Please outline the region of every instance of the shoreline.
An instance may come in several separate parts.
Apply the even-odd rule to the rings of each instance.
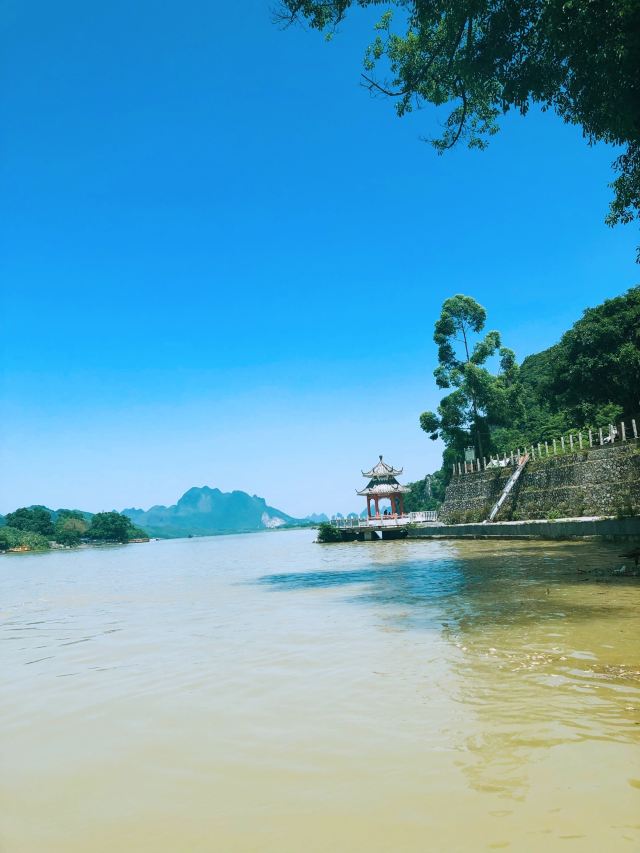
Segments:
[[[640,516],[618,518],[611,516],[591,516],[554,519],[539,519],[485,523],[477,522],[459,524],[429,523],[400,526],[393,528],[372,525],[366,528],[339,528],[341,539],[335,541],[387,541],[397,539],[494,539],[511,540],[515,539],[536,540],[590,540],[632,542],[640,541]]]

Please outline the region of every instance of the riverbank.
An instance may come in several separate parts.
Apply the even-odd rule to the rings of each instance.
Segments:
[[[46,553],[50,551],[77,551],[83,549],[112,547],[117,546],[146,543],[152,541],[147,537],[138,537],[125,542],[113,541],[105,541],[81,542],[76,545],[64,545],[54,541],[49,543],[47,547],[32,547],[24,544],[5,549],[0,549],[0,556],[8,554],[41,553]]]
[[[552,519],[533,519],[522,521],[513,521],[448,524],[437,522],[416,523],[397,521],[392,526],[382,520],[379,524],[373,519],[367,524],[350,527],[321,525],[318,540],[321,543],[409,539],[499,539],[514,540],[519,539],[550,540],[591,540],[629,542],[640,542],[640,516],[620,518],[600,516]]]
[[[421,528],[408,528],[407,538],[484,539],[533,539],[548,540],[597,539],[607,541],[640,541],[640,515],[621,519],[610,517],[587,517],[546,520],[511,521],[497,522],[489,524],[477,523],[426,526]]]

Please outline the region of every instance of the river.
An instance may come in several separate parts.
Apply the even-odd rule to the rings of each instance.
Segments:
[[[119,547],[0,557],[2,596],[0,635],[3,665],[0,842],[1,853],[194,853],[198,851],[281,853],[409,853],[429,851],[640,851],[640,580],[610,575],[622,546],[572,543],[410,541],[314,545],[311,530],[155,542]]]

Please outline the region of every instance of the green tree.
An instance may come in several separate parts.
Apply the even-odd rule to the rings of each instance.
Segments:
[[[499,421],[506,415],[509,400],[517,389],[517,368],[513,351],[501,347],[500,333],[490,330],[483,338],[475,339],[483,331],[486,321],[486,310],[471,297],[459,294],[443,302],[441,314],[435,325],[434,340],[438,347],[438,366],[434,372],[437,385],[443,389],[456,388],[441,400],[437,414],[429,411],[420,416],[420,426],[434,440],[441,436],[448,447],[461,451],[471,439],[480,458],[490,449],[489,427],[492,419]],[[499,351],[501,374],[496,378],[483,365]]]
[[[87,537],[94,540],[117,542],[128,542],[130,538],[134,538],[137,531],[128,517],[116,512],[102,512],[95,514],[92,518],[91,523],[86,532]]]
[[[6,514],[6,523],[7,525],[20,530],[36,533],[46,537],[54,535],[54,527],[51,518],[51,513],[44,507],[37,506],[30,508],[19,508],[15,512]]]
[[[79,545],[82,537],[86,532],[89,526],[81,512],[69,510],[59,510],[55,524],[54,539],[60,544],[72,547]]]
[[[640,412],[640,285],[618,297],[607,300],[599,306],[585,310],[583,316],[562,337],[555,349],[554,369],[547,386],[558,407],[566,408],[571,412],[574,424],[603,424],[623,412],[629,415]]]
[[[463,141],[470,147],[483,149],[498,129],[499,116],[513,109],[525,115],[533,104],[555,111],[564,121],[581,126],[589,143],[601,141],[623,147],[623,152],[614,162],[614,197],[607,220],[609,224],[628,222],[640,216],[640,6],[637,0],[491,0],[387,0],[374,37],[365,54],[363,84],[371,93],[393,99],[399,117],[426,104],[450,107],[441,137],[431,140],[439,154]],[[278,19],[287,24],[302,20],[331,37],[351,7],[378,6],[382,0],[281,0]]]

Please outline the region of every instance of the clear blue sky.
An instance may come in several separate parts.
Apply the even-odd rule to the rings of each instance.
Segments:
[[[604,226],[613,150],[587,147],[579,132],[550,114],[508,118],[486,153],[458,150],[440,158],[418,138],[437,131],[437,117],[427,110],[399,121],[388,102],[373,99],[357,84],[370,18],[355,14],[332,44],[304,29],[277,30],[266,0],[222,4],[206,2],[12,3],[3,5],[0,97],[4,128],[0,145],[1,262],[0,513],[31,502],[96,510],[174,502],[192,484],[244,489],[295,515],[359,508],[360,472],[382,453],[412,479],[438,467],[440,449],[417,428],[420,411],[435,407],[433,324],[443,298],[460,291],[478,298],[519,358],[552,344],[586,306],[623,291],[640,279],[634,260],[637,231]]]

